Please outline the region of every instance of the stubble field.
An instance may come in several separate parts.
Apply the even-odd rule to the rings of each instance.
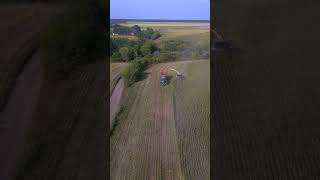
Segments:
[[[126,102],[122,107],[121,111],[117,117],[117,124],[113,130],[111,138],[111,179],[115,180],[118,179],[209,179],[209,139],[210,134],[209,129],[209,99],[210,95],[209,90],[209,60],[201,60],[199,61],[185,61],[161,64],[155,65],[146,71],[149,74],[147,78],[134,84],[133,86],[126,89],[124,95]],[[172,78],[168,86],[161,87],[159,83],[159,72],[161,67],[168,67],[177,69],[185,76],[184,80],[176,78],[174,72],[169,74]]]

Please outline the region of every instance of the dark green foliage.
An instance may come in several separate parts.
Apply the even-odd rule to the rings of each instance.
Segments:
[[[112,32],[119,35],[129,35],[131,34],[131,30],[130,27],[123,26],[116,24],[113,26],[113,28]]]
[[[137,32],[137,36],[141,39],[154,40],[155,40],[159,38],[160,36],[161,38],[161,36],[160,32],[156,31],[155,31],[151,28],[147,28],[146,30],[142,31],[141,30],[138,34]]]
[[[122,74],[123,78],[124,78],[128,81],[130,85],[135,82],[142,76],[145,66],[145,64],[140,60],[134,60],[126,67]]]
[[[135,59],[136,57],[136,52],[134,48],[129,48],[128,55],[128,60],[130,61]]]
[[[136,36],[140,39],[145,40],[155,40],[162,36],[161,35],[159,31],[155,31],[151,28],[147,28],[146,30],[141,30],[141,27],[137,25],[135,25],[132,27],[131,28],[126,26],[122,26],[118,24],[113,24],[110,28],[112,29],[112,33],[114,33],[118,35],[132,35]]]
[[[154,56],[153,58],[153,62],[156,63],[162,63],[167,62],[174,61],[178,58],[178,54],[174,52],[164,52],[160,53]]]
[[[114,62],[118,62],[122,61],[121,54],[118,52],[117,52],[113,53],[113,55],[111,57],[111,61]]]
[[[160,48],[163,51],[178,51],[183,50],[186,46],[187,44],[188,43],[181,40],[168,40],[170,41],[165,41],[161,43]]]
[[[161,37],[161,36],[160,32],[156,31],[155,30],[151,36],[151,40],[155,40]]]
[[[104,25],[104,12],[98,1],[85,1],[83,0],[70,7],[64,12],[56,16],[51,22],[47,31],[43,33],[40,41],[41,45],[41,49],[45,56],[45,63],[48,70],[51,74],[57,75],[58,78],[65,78],[77,65],[81,64],[88,63],[104,56],[106,51],[106,44],[104,40],[104,35],[103,31]]]
[[[129,48],[127,47],[123,47],[119,49],[119,52],[121,56],[121,59],[125,61],[129,61]]]
[[[146,40],[147,39],[151,39],[152,36],[154,32],[152,28],[147,28],[145,32],[144,32]]]
[[[150,54],[148,55],[147,55],[143,57],[143,61],[147,62],[149,64],[153,64],[155,59],[155,55],[156,57],[155,53],[154,55]]]
[[[135,49],[133,48],[123,47],[119,49],[119,52],[121,56],[121,59],[127,62],[135,59],[136,55]]]
[[[141,31],[141,30],[140,26],[136,25],[134,25],[131,29],[131,30],[134,35],[138,35]]]
[[[140,46],[145,42],[142,40],[130,40],[127,38],[114,38],[110,39],[112,47],[113,52],[117,51],[122,47],[133,47]]]
[[[157,46],[151,41],[147,41],[141,48],[140,50],[142,55],[147,56],[145,55],[149,55],[151,54],[157,50]]]
[[[192,50],[192,58],[194,59],[209,58],[210,54],[209,53],[209,47],[205,44],[198,44],[194,46]]]

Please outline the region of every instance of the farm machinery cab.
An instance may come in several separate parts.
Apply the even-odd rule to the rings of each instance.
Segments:
[[[167,74],[167,71],[165,69],[161,69],[160,72],[160,83],[163,87],[164,86],[168,84]]]
[[[160,70],[160,85],[165,86],[170,82],[167,81],[169,81],[167,72],[168,72],[166,68],[164,68]],[[181,73],[174,69],[170,68],[168,69],[171,70],[177,73],[176,76],[178,78],[183,78],[181,74]]]

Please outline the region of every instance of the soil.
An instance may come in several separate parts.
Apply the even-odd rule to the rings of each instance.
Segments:
[[[112,93],[111,97],[110,98],[110,129],[112,129],[114,124],[115,117],[117,113],[120,109],[121,106],[120,105],[123,92],[125,85],[124,80],[121,78],[118,82]]]
[[[43,71],[41,65],[41,61],[40,56],[37,52],[30,60],[18,78],[16,84],[15,88],[13,90],[8,103],[4,110],[0,116],[4,124],[3,131],[0,137],[0,141],[2,145],[0,151],[0,179],[11,179],[17,173],[18,163],[22,157],[24,145],[28,131],[32,127],[33,113],[37,105],[38,96],[39,96],[43,80]]]

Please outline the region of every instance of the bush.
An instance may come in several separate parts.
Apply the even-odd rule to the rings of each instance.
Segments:
[[[123,26],[116,24],[113,26],[113,33],[121,35],[129,35],[131,34],[131,30],[130,27]]]
[[[134,47],[135,49],[139,49],[144,43],[144,41],[142,39],[138,40],[130,40],[127,38],[111,38],[110,40],[111,42],[112,47],[111,45],[111,47],[113,52],[118,50],[123,47]]]
[[[157,55],[148,54],[150,55],[147,55],[142,58],[143,60],[144,61],[148,63],[146,64],[151,64],[155,62],[155,56]]]
[[[129,48],[127,47],[123,47],[119,49],[119,52],[121,56],[121,59],[125,61],[129,61]]]
[[[168,40],[170,41],[165,41],[160,44],[160,47],[161,51],[179,51],[184,49],[186,45],[186,42],[179,40]]]
[[[142,55],[144,56],[149,55],[156,51],[157,50],[157,46],[155,45],[156,44],[150,41],[145,42],[144,44],[140,49]]]
[[[137,81],[141,76],[143,73],[144,69],[144,65],[141,60],[134,60],[126,67],[122,74],[122,77],[128,81],[130,85]]]
[[[159,31],[155,31],[151,28],[148,27],[146,30],[142,31],[143,30],[137,31],[136,31],[135,35],[141,39],[154,40],[159,39],[157,38],[161,37],[161,35]]]
[[[118,62],[122,61],[121,54],[118,52],[117,52],[113,53],[113,55],[111,57],[111,61],[114,62]]]
[[[129,61],[133,60],[137,57],[137,53],[135,49],[133,48],[129,48],[128,55],[128,57]]]
[[[94,1],[86,2],[88,1],[82,1],[75,6],[70,6],[68,10],[56,16],[51,22],[46,32],[41,35],[40,46],[41,50],[44,54],[46,67],[49,73],[53,73],[59,78],[65,78],[77,65],[87,63],[102,57],[105,57],[106,48],[106,44],[104,40],[104,35],[103,31],[105,20],[103,8],[99,6],[98,2]]]
[[[158,39],[160,36],[161,38],[161,36],[160,32],[156,31],[155,30],[151,36],[151,39],[154,40]]]
[[[177,59],[178,55],[177,53],[171,52],[164,52],[160,53],[158,55],[154,56],[154,63],[162,63],[166,62],[175,61]]]
[[[209,58],[210,54],[209,51],[209,47],[208,43],[202,43],[195,45],[192,50],[192,58],[195,59]]]

